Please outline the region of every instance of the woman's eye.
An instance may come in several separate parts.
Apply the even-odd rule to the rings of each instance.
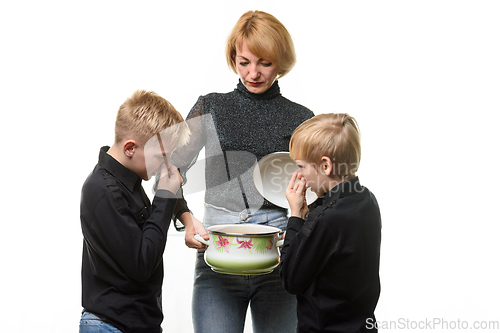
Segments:
[[[272,63],[263,63],[261,64],[265,67],[269,67],[272,66]]]
[[[244,66],[248,65],[248,62],[240,62],[238,63],[242,66]]]

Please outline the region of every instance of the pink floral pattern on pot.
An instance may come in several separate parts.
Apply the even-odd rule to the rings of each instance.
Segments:
[[[228,254],[229,252],[229,246],[231,245],[228,239],[228,237],[221,237],[220,235],[218,236],[219,240],[217,241],[215,241],[216,249],[222,251],[223,248]]]
[[[237,239],[237,242],[241,245],[237,248],[242,249],[240,248],[251,250],[253,246],[252,242],[252,238],[246,241],[244,240],[240,241],[238,237]]]
[[[223,252],[230,253],[231,247],[237,246],[237,249],[247,249],[252,255],[252,250],[256,251],[257,253],[264,254],[271,250],[273,247],[273,241],[267,237],[260,237],[245,239],[246,238],[240,239],[241,238],[228,236],[224,237],[220,235],[215,236],[214,234],[212,237],[213,243],[215,247],[219,252]]]

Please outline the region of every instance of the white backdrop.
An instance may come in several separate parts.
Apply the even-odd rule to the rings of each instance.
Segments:
[[[398,324],[380,332],[413,331],[425,323],[443,324],[423,327],[432,332],[466,323],[470,329],[475,321],[500,321],[498,301],[500,295],[498,203],[499,170],[498,145],[500,137],[495,117],[500,109],[500,3],[496,1],[251,1],[45,1],[3,1],[0,5],[0,77],[2,152],[2,229],[0,233],[0,249],[2,273],[0,313],[2,332],[77,332],[80,313],[80,274],[82,243],[79,218],[80,188],[96,162],[100,146],[112,144],[114,120],[119,105],[136,89],[154,90],[167,99],[185,116],[200,95],[212,92],[227,92],[235,88],[238,77],[227,68],[224,55],[224,41],[240,15],[250,8],[271,12],[287,26],[295,42],[299,62],[292,72],[279,81],[283,95],[319,113],[348,112],[358,120],[362,133],[362,157],[359,175],[362,183],[376,193],[382,211],[383,227],[380,275],[383,287],[376,314],[381,325]],[[171,230],[164,257],[166,268],[164,290],[165,332],[191,332],[190,301],[194,252],[183,245],[183,235]],[[202,193],[188,197],[191,206],[201,219]]]

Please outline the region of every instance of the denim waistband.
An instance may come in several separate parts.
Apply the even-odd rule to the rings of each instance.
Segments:
[[[204,224],[206,228],[212,225],[225,224],[238,224],[249,223],[269,225],[277,227],[283,230],[286,226],[288,218],[286,209],[277,207],[275,208],[267,208],[254,211],[247,209],[240,212],[233,212],[221,207],[214,206],[209,204],[205,204],[204,219]]]

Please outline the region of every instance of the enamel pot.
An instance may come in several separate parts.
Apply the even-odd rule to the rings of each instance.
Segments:
[[[207,228],[210,237],[208,241],[203,239],[200,235],[194,235],[195,239],[208,246],[204,255],[205,262],[210,266],[213,271],[220,273],[240,275],[254,275],[271,273],[278,265],[279,261],[279,254],[278,247],[282,246],[283,240],[278,240],[281,229],[272,226],[253,224],[225,224],[221,225],[214,225]]]

